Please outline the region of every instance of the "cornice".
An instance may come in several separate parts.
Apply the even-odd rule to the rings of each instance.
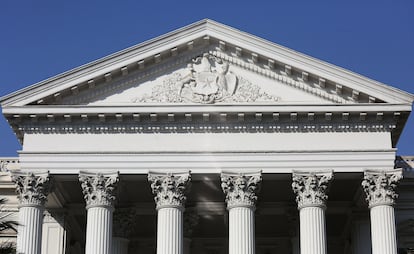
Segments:
[[[244,52],[251,55],[253,59],[268,62],[272,65],[282,65],[290,71],[321,80],[324,80],[340,90],[344,87],[350,88],[356,96],[361,92],[379,100],[391,103],[404,103],[411,104],[414,99],[413,95],[380,83],[343,69],[254,36],[210,20],[203,20],[190,25],[137,45],[118,52],[106,57],[79,67],[6,96],[0,98],[1,106],[17,105],[21,106],[39,100],[47,95],[56,94],[63,90],[72,88],[93,81],[97,78],[101,79],[127,72],[131,69],[138,69],[138,65],[149,62],[149,64],[157,63],[165,57],[171,57],[180,52],[191,50],[198,44],[208,43],[211,37],[219,42],[218,47],[225,50],[226,45],[236,46]]]

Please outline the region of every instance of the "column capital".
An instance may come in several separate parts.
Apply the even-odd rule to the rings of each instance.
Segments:
[[[134,228],[132,225],[135,223],[136,216],[136,210],[132,208],[117,208],[113,215],[113,236],[115,237],[128,238]]]
[[[43,206],[51,189],[51,178],[48,171],[31,172],[27,171],[19,171],[21,170],[11,172],[11,180],[15,183],[16,187],[16,191],[18,195],[18,199],[21,207],[24,206]]]
[[[152,191],[156,205],[156,210],[163,208],[169,207],[184,208],[186,200],[186,192],[190,186],[191,176],[189,172],[181,173],[162,173],[150,172],[148,175],[148,181],[150,182]]]
[[[362,182],[362,186],[366,195],[366,199],[370,208],[380,205],[394,205],[395,201],[398,196],[396,192],[396,188],[399,182],[403,177],[402,173],[402,169],[398,169],[389,171],[381,170],[368,170],[364,171],[364,178]]]
[[[236,207],[250,207],[255,208],[256,203],[257,199],[257,195],[260,189],[260,184],[262,180],[262,176],[261,172],[243,173],[223,172],[221,175],[221,186],[223,191],[226,196],[227,210]]]
[[[292,187],[293,191],[296,195],[296,201],[299,209],[306,207],[312,207],[316,206],[324,208],[326,207],[326,202],[328,197],[327,192],[330,182],[333,177],[333,172],[329,171],[307,172],[293,171],[292,176]]]
[[[199,221],[199,216],[195,210],[194,209],[190,209],[189,211],[187,208],[183,216],[183,233],[184,237],[191,238],[194,228],[198,225]]]
[[[105,173],[98,173],[81,171],[79,174],[79,180],[81,184],[82,189],[85,201],[86,201],[86,209],[93,207],[102,206],[109,207],[113,208],[115,199],[115,191],[117,184],[119,180],[119,172]]]

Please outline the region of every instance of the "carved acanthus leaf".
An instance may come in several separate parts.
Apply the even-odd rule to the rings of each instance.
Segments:
[[[150,173],[148,176],[148,181],[150,182],[152,191],[156,205],[157,209],[168,207],[177,207],[182,208],[185,206],[186,198],[185,194],[189,188],[191,177],[189,173],[181,173],[177,174],[167,173],[168,174],[160,173]]]
[[[51,188],[51,181],[50,176],[48,171],[44,172],[37,172],[39,173],[31,172],[15,171],[11,173],[11,177],[12,181],[16,184],[16,190],[18,197],[21,206],[30,205],[38,205],[43,206],[46,201]]]
[[[80,172],[79,179],[87,206],[89,208],[96,206],[106,206],[113,207],[115,199],[115,191],[117,184],[119,180],[119,173],[100,173]]]
[[[136,215],[136,210],[131,208],[121,209],[117,208],[113,216],[113,236],[118,237],[128,238],[135,227],[133,226],[136,219],[137,213]]]
[[[396,170],[386,171],[382,171],[368,170],[364,172],[364,179],[362,182],[362,186],[366,195],[366,199],[370,207],[381,205],[394,205],[395,201],[398,196],[396,189],[399,182],[402,178],[402,172],[401,168]]]
[[[226,197],[227,208],[230,209],[234,207],[255,207],[258,193],[260,189],[260,184],[262,180],[262,176],[261,173],[245,174],[242,173],[236,174],[223,173],[221,176],[221,186],[224,193]]]
[[[198,224],[199,222],[199,215],[193,210],[186,210],[183,217],[183,233],[184,237],[191,237],[194,229]]]
[[[330,182],[333,177],[333,172],[312,172],[308,173],[300,172],[293,172],[292,177],[292,188],[296,196],[296,201],[299,209],[306,207],[313,206],[319,206],[325,208],[325,203],[328,199],[327,192]]]

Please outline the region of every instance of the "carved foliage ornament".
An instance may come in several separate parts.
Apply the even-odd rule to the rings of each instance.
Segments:
[[[260,184],[262,180],[261,173],[245,175],[246,174],[224,174],[224,172],[221,176],[221,186],[224,193],[226,197],[227,208],[230,209],[234,207],[255,207],[257,199],[257,195],[260,189]]]
[[[370,208],[374,206],[381,205],[394,205],[395,199],[399,196],[396,192],[396,188],[399,182],[402,178],[402,169],[387,171],[364,171],[364,179],[362,182],[362,186],[366,195],[366,199],[368,203]]]
[[[119,173],[104,174],[100,173],[95,173],[81,172],[79,175],[79,179],[87,206],[86,207],[87,209],[96,206],[104,206],[113,207],[115,199],[115,191],[117,183],[119,180]]]
[[[306,207],[313,206],[326,207],[325,203],[328,198],[327,193],[330,182],[333,177],[332,172],[314,173],[304,173],[294,172],[292,175],[292,187],[293,191],[296,195],[296,200],[299,209]]]
[[[199,221],[199,215],[193,210],[186,210],[183,217],[183,233],[184,237],[186,237],[191,238],[194,228],[198,225]]]
[[[216,57],[206,53],[201,56],[194,59],[192,61],[183,72],[173,74],[160,85],[154,87],[151,95],[145,95],[141,98],[135,98],[131,100],[134,102],[150,102],[173,103],[192,103],[211,104],[219,102],[243,102],[266,101],[278,101],[279,98],[267,94],[261,91],[257,85],[252,85],[249,81],[237,76],[229,70],[229,64]]]
[[[177,207],[182,208],[185,206],[186,198],[185,194],[189,187],[190,183],[191,177],[189,173],[179,174],[170,174],[172,173],[164,174],[154,174],[150,173],[148,176],[148,181],[150,182],[152,191],[156,205],[157,209],[168,207]]]
[[[128,238],[132,232],[135,227],[133,226],[137,215],[135,209],[129,208],[123,209],[119,209],[117,208],[113,215],[113,236],[118,237]]]
[[[20,202],[20,206],[31,205],[38,205],[43,206],[46,201],[51,188],[51,180],[48,172],[36,173],[32,172],[28,172],[16,171],[11,174],[11,179],[16,185],[16,191]]]

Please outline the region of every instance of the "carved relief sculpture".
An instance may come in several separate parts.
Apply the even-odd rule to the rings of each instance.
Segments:
[[[87,205],[86,208],[97,206],[104,206],[113,207],[115,199],[115,194],[116,186],[119,180],[119,172],[106,174],[100,173],[80,172],[79,177],[85,201]]]
[[[182,208],[185,206],[186,198],[185,194],[188,190],[190,186],[191,177],[189,173],[183,173],[175,174],[169,173],[165,174],[151,173],[148,176],[148,181],[150,182],[152,191],[156,205],[157,210],[158,209],[166,207],[175,207]]]
[[[230,64],[208,53],[204,53],[203,55],[194,59],[187,66],[183,73],[175,72],[164,81],[162,85],[158,85],[153,88],[151,95],[145,95],[141,98],[133,98],[131,102],[150,102],[173,103],[192,103],[211,104],[221,102],[243,102],[266,101],[279,101],[278,97],[272,96],[260,90],[259,86],[252,84],[244,78],[236,76],[230,69]]]
[[[300,172],[293,172],[292,177],[292,187],[293,191],[296,195],[296,200],[299,209],[310,206],[317,206],[325,208],[326,207],[325,202],[327,201],[328,197],[327,193],[330,182],[334,176],[331,170],[327,172],[312,172],[308,173]]]
[[[261,173],[250,174],[246,174],[240,173],[238,174],[224,173],[221,176],[221,186],[223,191],[226,196],[227,209],[230,209],[234,207],[238,207],[242,206],[249,207],[255,207],[258,193],[260,189],[260,184],[262,180]]]
[[[46,201],[51,188],[51,181],[50,176],[48,171],[44,172],[40,172],[36,173],[32,172],[14,171],[11,175],[11,179],[16,185],[16,190],[18,197],[21,206],[26,205],[34,205],[43,206]]]
[[[364,172],[364,179],[362,182],[362,186],[366,195],[366,199],[368,203],[370,208],[374,206],[381,205],[394,205],[395,201],[398,196],[396,189],[399,182],[402,178],[402,172],[401,168],[396,170],[386,171],[380,171],[368,170]]]

